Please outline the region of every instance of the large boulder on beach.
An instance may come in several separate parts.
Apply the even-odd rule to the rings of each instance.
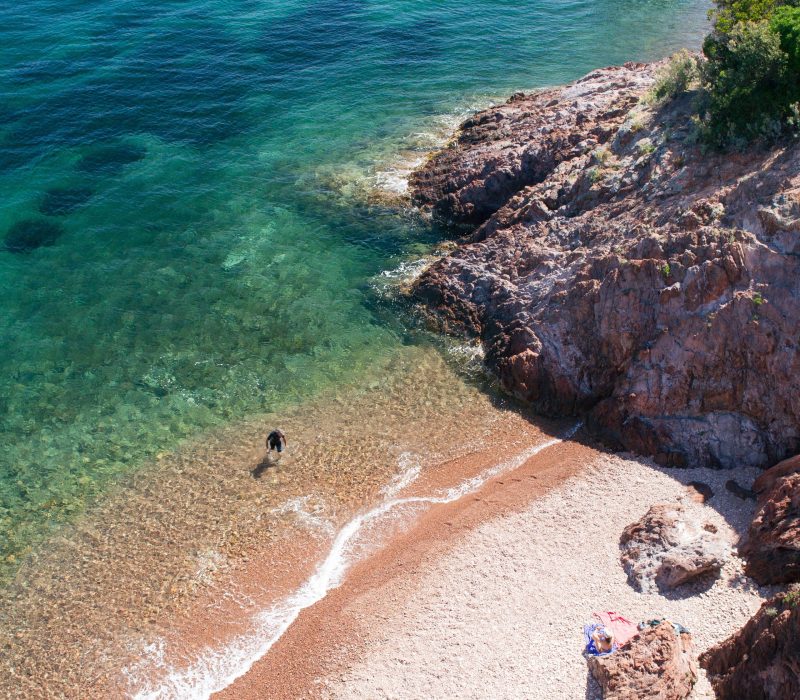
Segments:
[[[800,592],[781,593],[764,604],[743,628],[726,640],[706,651],[700,657],[700,663],[707,673],[718,700],[797,700],[800,696],[800,599]]]
[[[693,656],[691,636],[687,633],[678,633],[670,622],[665,621],[655,627],[649,627],[639,633],[626,645],[610,655],[588,657],[590,671],[601,687],[604,700],[681,700],[688,697],[697,679],[697,672]]]
[[[434,325],[450,332],[478,337],[486,350],[486,363],[507,391],[548,415],[588,415],[587,427],[611,446],[647,455],[663,466],[765,467],[800,450],[800,236],[800,148],[791,140],[734,154],[706,152],[695,140],[690,94],[661,106],[643,100],[661,68],[657,65],[630,64],[595,71],[569,86],[515,96],[468,119],[448,147],[431,157],[409,181],[413,201],[443,226],[467,235],[417,279],[412,292]]]
[[[640,591],[670,590],[701,576],[717,574],[727,561],[730,548],[717,533],[715,525],[697,518],[696,512],[688,513],[685,506],[678,504],[659,504],[651,507],[643,517],[625,528],[620,539],[621,561],[632,585]]]
[[[744,571],[761,585],[800,582],[800,471],[795,470],[797,458],[773,467],[758,479],[754,485],[760,492],[757,510],[749,528],[746,540],[740,550],[746,562]]]

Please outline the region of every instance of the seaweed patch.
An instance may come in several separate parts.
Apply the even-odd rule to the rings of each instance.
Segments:
[[[28,253],[37,248],[51,246],[65,233],[65,229],[61,224],[44,219],[24,219],[11,226],[4,239],[5,248],[9,251],[19,253]]]
[[[120,144],[104,146],[96,148],[82,157],[76,166],[79,171],[95,174],[115,175],[120,173],[125,166],[143,159],[146,155],[146,149],[142,146],[134,144],[120,143]]]

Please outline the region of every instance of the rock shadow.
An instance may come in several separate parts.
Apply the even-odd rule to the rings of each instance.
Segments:
[[[664,598],[671,601],[677,601],[692,598],[702,594],[710,590],[721,577],[721,575],[716,573],[711,573],[698,576],[691,581],[674,588],[669,588],[660,582],[656,582],[658,593]]]
[[[600,685],[595,679],[590,670],[587,667],[586,676],[587,674],[584,700],[602,700],[602,691]]]

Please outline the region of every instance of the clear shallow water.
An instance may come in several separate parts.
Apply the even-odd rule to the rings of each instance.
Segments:
[[[186,438],[239,419],[297,404],[319,392],[360,380],[413,339],[374,294],[370,278],[423,252],[431,236],[411,217],[365,201],[358,183],[391,163],[391,153],[425,146],[439,119],[508,92],[567,81],[601,64],[659,57],[683,45],[698,45],[707,3],[694,0],[499,1],[269,2],[31,0],[0,5],[0,237],[47,222],[52,244],[24,253],[0,250],[0,439],[0,563],[7,574],[53,525],[71,518],[111,481]]]

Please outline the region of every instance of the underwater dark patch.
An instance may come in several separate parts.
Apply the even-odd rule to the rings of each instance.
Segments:
[[[94,192],[92,189],[84,187],[57,187],[47,191],[39,207],[39,211],[43,214],[49,216],[62,216],[70,213],[85,203],[93,196]]]
[[[118,175],[125,166],[143,159],[146,155],[146,149],[141,145],[122,143],[118,144],[99,147],[82,157],[77,166],[78,171],[99,175]]]
[[[51,246],[65,233],[65,229],[61,224],[44,219],[24,219],[11,226],[4,239],[5,248],[9,251],[19,253],[26,253],[38,248]]]

